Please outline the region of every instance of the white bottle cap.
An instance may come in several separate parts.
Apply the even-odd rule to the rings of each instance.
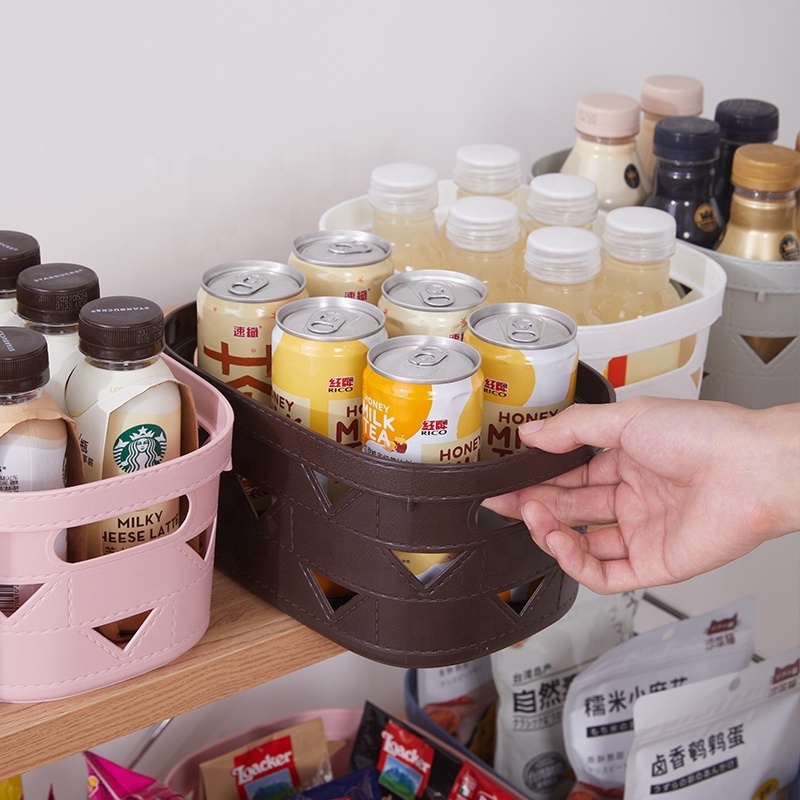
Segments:
[[[641,108],[647,113],[658,116],[695,116],[701,114],[703,109],[703,83],[692,77],[673,75],[657,75],[646,78],[643,84],[641,94]]]
[[[670,214],[663,210],[646,207],[623,207],[611,211],[607,214],[603,235],[603,244],[608,254],[623,261],[638,263],[662,261],[671,257],[675,251],[676,241],[676,221]]]
[[[379,166],[372,170],[370,178],[369,197],[369,204],[378,211],[397,214],[421,214],[433,211],[438,203],[438,179],[434,170],[424,165],[409,163],[392,163]]]
[[[595,277],[601,271],[601,248],[599,238],[590,231],[580,228],[561,226],[550,226],[533,231],[527,238],[524,264],[526,272],[533,277],[548,283],[570,284],[586,282]]]
[[[521,154],[515,149],[504,145],[486,144],[464,145],[456,152],[456,161],[453,171],[453,178],[457,186],[466,191],[484,195],[499,195],[514,191],[522,184]]]
[[[576,110],[575,127],[579,133],[598,138],[627,138],[636,135],[639,130],[640,112],[639,105],[636,100],[625,95],[613,93],[596,93],[584,95],[579,99]]]
[[[449,209],[446,225],[446,236],[453,245],[463,249],[484,252],[500,251],[511,248],[518,240],[520,227],[518,210],[515,204],[508,200],[496,197],[480,196],[472,196],[458,199],[452,203]]]
[[[536,221],[549,225],[574,226],[579,227],[590,223],[596,218],[598,209],[597,187],[594,181],[584,177],[563,173],[551,173],[537,176],[531,180],[527,201],[527,209],[530,216]]]

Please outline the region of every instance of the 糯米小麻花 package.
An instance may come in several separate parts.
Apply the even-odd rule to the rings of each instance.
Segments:
[[[379,773],[379,784],[398,800],[446,800],[461,767],[461,760],[450,755],[428,739],[424,734],[413,731],[398,720],[367,701],[354,744],[351,760],[351,769],[358,769],[373,764]]]
[[[602,790],[623,788],[627,756],[634,736],[634,706],[640,696],[670,691],[681,686],[741,669],[751,660],[754,648],[754,600],[748,597],[707,614],[673,623],[634,637],[601,655],[572,681],[565,703],[563,717],[564,740],[568,758],[578,780]]]
[[[182,800],[181,796],[156,779],[126,768],[89,751],[84,752],[88,775],[88,787],[87,796],[88,800],[118,800],[147,798],[149,800]]]
[[[417,670],[417,694],[418,702],[423,711],[447,733],[484,761],[491,764],[494,750],[494,708],[497,697],[492,679],[490,658],[485,656],[465,663],[439,668],[421,668]]]
[[[376,768],[371,765],[360,769],[356,770],[322,785],[309,789],[294,796],[293,800],[381,800],[382,796],[378,782],[378,776]]]
[[[629,755],[626,776],[626,795],[635,798],[666,794],[677,800],[705,800],[709,798],[741,798],[765,800],[789,785],[797,775],[800,762],[800,646],[788,652],[729,674],[684,686],[665,696],[658,694],[643,698],[634,709],[635,735]]]
[[[320,717],[269,735],[206,762],[200,764],[200,789],[199,800],[279,800],[331,781],[333,777],[324,728]]]
[[[629,639],[633,632],[634,614],[644,592],[632,592],[607,596],[597,595],[581,585],[574,605],[562,619],[522,642],[492,654],[491,667],[498,699],[494,770],[534,800],[564,800],[576,778],[567,760],[562,731],[562,713],[568,690],[577,675],[603,653]]]

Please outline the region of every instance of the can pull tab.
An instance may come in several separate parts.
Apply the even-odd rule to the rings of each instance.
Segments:
[[[444,348],[433,346],[421,346],[409,355],[408,359],[411,364],[418,367],[427,367],[434,366],[442,362],[447,356],[447,352]]]
[[[328,252],[337,255],[362,254],[371,252],[372,248],[369,243],[354,239],[349,240],[341,240],[333,242],[328,246]]]
[[[451,306],[454,302],[452,288],[449,284],[441,282],[426,282],[421,285],[421,299],[425,305],[438,308]]]
[[[257,292],[269,283],[269,279],[264,275],[259,275],[251,273],[243,273],[235,278],[229,286],[229,292],[234,295],[241,296],[248,296]]]
[[[335,333],[343,326],[346,321],[345,315],[340,312],[335,310],[328,309],[322,310],[315,316],[309,319],[305,327],[312,332],[321,335],[327,335]]]
[[[541,338],[542,334],[543,323],[541,319],[526,315],[514,315],[507,320],[506,337],[512,342],[524,344],[530,344],[538,342]]]

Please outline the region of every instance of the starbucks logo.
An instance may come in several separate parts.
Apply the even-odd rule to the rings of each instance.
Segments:
[[[119,469],[126,473],[130,473],[156,465],[162,462],[166,453],[167,441],[166,433],[159,425],[147,424],[125,430],[118,438],[114,445],[113,452],[114,459]]]

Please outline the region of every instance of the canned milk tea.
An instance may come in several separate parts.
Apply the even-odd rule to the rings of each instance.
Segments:
[[[574,403],[578,359],[577,326],[567,314],[545,306],[522,303],[505,303],[487,306],[472,313],[469,318],[465,340],[479,351],[483,360],[484,382],[484,403],[481,456],[484,460],[508,455],[526,449],[519,439],[518,427],[525,422],[550,417]]]
[[[303,274],[288,265],[267,261],[236,261],[217,266],[204,273],[197,299],[197,362],[200,369],[263,404],[270,405],[272,352],[271,337],[277,310],[291,300],[308,296]]]
[[[418,270],[395,274],[384,282],[378,305],[386,314],[386,326],[389,337],[417,334],[428,334],[463,340],[469,314],[485,302],[488,290],[483,282],[471,276],[459,272],[444,270]]]
[[[363,424],[364,452],[394,460],[441,464],[476,462],[480,455],[483,377],[480,356],[474,348],[457,340],[433,336],[402,336],[384,341],[370,350],[364,377]],[[402,563],[424,584],[430,582],[457,554],[443,553],[393,551]]]
[[[287,304],[278,311],[272,339],[273,355],[273,386],[272,403],[273,409],[307,428],[342,444],[358,448],[361,444],[362,378],[369,348],[387,338],[383,314],[374,306],[362,301],[336,297],[312,297]]]
[[[314,231],[295,239],[288,263],[302,272],[306,277],[309,296],[333,296],[366,301],[376,305],[381,295],[381,284],[395,272],[391,254],[391,245],[387,240],[366,231]]]

